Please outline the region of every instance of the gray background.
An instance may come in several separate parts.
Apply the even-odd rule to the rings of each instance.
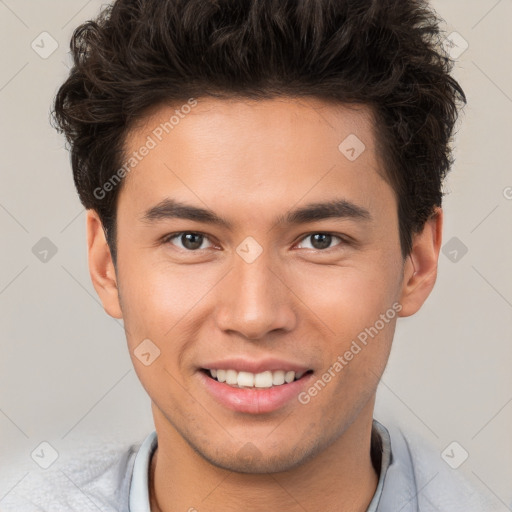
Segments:
[[[69,70],[68,42],[75,25],[94,16],[103,2],[92,0],[42,1],[0,0],[0,44],[2,48],[0,74],[1,148],[0,231],[2,235],[0,277],[0,499],[31,472],[43,471],[30,456],[43,440],[50,443],[60,456],[56,464],[74,451],[107,442],[121,445],[142,440],[153,427],[149,401],[135,374],[127,351],[122,322],[110,318],[104,311],[91,284],[87,266],[84,211],[77,198],[64,141],[48,124],[50,101]],[[445,20],[445,33],[458,32],[470,46],[460,56],[454,73],[468,96],[468,105],[459,120],[455,142],[456,162],[446,184],[444,239],[437,286],[418,315],[399,320],[391,357],[379,389],[376,418],[385,423],[390,417],[424,437],[441,452],[455,440],[470,456],[458,469],[493,492],[505,504],[512,505],[512,274],[509,267],[512,260],[512,179],[510,159],[512,112],[512,0],[436,0],[432,5]],[[43,236],[51,240],[57,251],[42,259]],[[51,39],[39,35],[46,30],[59,46],[50,56]],[[455,447],[455,458],[462,456],[459,447]]]

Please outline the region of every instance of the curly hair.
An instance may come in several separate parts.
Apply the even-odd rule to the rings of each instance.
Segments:
[[[307,96],[344,104],[356,103],[369,106],[374,114],[376,147],[387,179],[397,198],[401,252],[404,260],[411,251],[413,234],[420,231],[437,206],[441,206],[443,181],[453,162],[450,143],[460,104],[466,104],[466,96],[458,83],[450,74],[453,64],[442,45],[441,19],[425,0],[118,0],[103,9],[95,20],[84,23],[75,30],[70,45],[74,63],[69,75],[58,91],[53,107],[53,124],[66,136],[70,149],[74,181],[84,208],[96,210],[102,222],[114,263],[116,259],[116,204],[122,183],[100,199],[95,192],[122,166],[126,137],[135,121],[160,104],[184,102],[200,97],[269,99],[278,96],[301,97]]]

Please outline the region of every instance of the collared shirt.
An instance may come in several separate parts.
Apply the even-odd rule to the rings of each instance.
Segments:
[[[0,501],[0,512],[136,512],[150,512],[148,480],[151,457],[157,446],[157,432],[152,432],[140,444],[132,444],[127,448],[103,449],[96,452],[82,454],[46,470],[32,470],[12,484],[11,489]],[[375,467],[380,468],[377,489],[366,512],[499,512],[503,510],[503,504],[484,492],[484,487],[478,489],[442,459],[438,450],[434,449],[419,436],[404,432],[396,426],[385,427],[374,419],[372,437],[372,461]]]

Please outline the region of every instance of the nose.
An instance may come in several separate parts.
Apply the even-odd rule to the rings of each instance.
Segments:
[[[253,340],[262,339],[272,332],[280,330],[286,332],[293,330],[297,322],[296,312],[293,307],[295,297],[276,266],[271,267],[268,256],[263,252],[254,262],[248,263],[239,257],[235,256],[234,268],[228,274],[219,287],[217,299],[216,318],[217,326],[225,332],[235,332],[248,339]]]

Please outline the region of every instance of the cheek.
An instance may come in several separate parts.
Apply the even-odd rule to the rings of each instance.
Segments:
[[[392,306],[399,307],[395,299],[395,275],[381,268],[366,268],[358,267],[332,268],[324,267],[308,272],[306,280],[302,280],[303,290],[296,293],[301,297],[307,297],[306,303],[312,312],[329,329],[323,329],[326,337],[321,345],[324,367],[319,376],[321,379],[324,372],[331,372],[324,377],[329,380],[330,391],[322,393],[325,400],[331,395],[345,401],[348,399],[347,390],[349,385],[351,400],[361,396],[363,400],[371,395],[386,364],[391,346],[398,312]],[[314,285],[322,282],[322,286]]]
[[[122,285],[122,298],[124,323],[135,344],[138,339],[153,338],[163,344],[168,340],[175,338],[176,334],[182,330],[188,319],[203,298],[211,291],[220,277],[217,269],[204,267],[200,272],[194,265],[173,265],[163,262],[147,263],[140,258],[130,271],[130,265],[125,265],[120,273],[120,281]]]
[[[308,271],[303,273],[304,277],[294,282],[292,288],[303,301],[312,313],[318,317],[329,329],[331,334],[345,340],[351,337],[355,337],[364,329],[373,325],[392,305],[395,299],[396,279],[390,272],[379,268],[359,267],[342,267],[312,266]]]

